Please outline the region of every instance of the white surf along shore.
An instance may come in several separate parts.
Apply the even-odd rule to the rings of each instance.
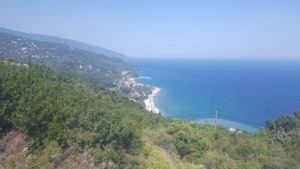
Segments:
[[[154,99],[154,97],[158,94],[161,89],[156,87],[155,87],[152,89],[152,93],[148,95],[148,98],[144,100],[145,108],[148,111],[155,113],[160,113],[159,109],[155,106]]]
[[[139,88],[145,86],[150,87],[151,89],[151,93],[147,95],[146,92],[140,91],[135,90],[130,96],[129,94],[129,99],[135,102],[140,102],[141,104],[141,100],[137,100],[133,98],[135,97],[141,97],[146,98],[142,103],[144,103],[144,108],[148,111],[154,113],[161,113],[159,109],[155,106],[154,100],[157,95],[161,90],[160,88],[156,87],[152,87],[145,84],[140,83],[135,80],[140,79],[150,79],[152,78],[147,76],[143,76],[133,77],[128,71],[124,71],[123,73],[122,71],[122,78],[118,83],[119,87],[132,88],[132,89]],[[256,130],[254,127],[245,125],[241,123],[231,121],[223,119],[218,119],[218,124],[226,128],[231,132],[236,132],[240,133],[242,129],[243,130],[250,132],[252,132]],[[215,123],[215,119],[213,118],[202,118],[197,120],[199,123],[206,124],[214,125]]]
[[[145,98],[145,97],[147,98],[143,100],[144,106],[146,110],[155,113],[160,113],[160,111],[155,105],[154,101],[154,97],[158,94],[161,89],[157,87],[152,87],[145,84],[139,83],[135,80],[140,79],[151,79],[151,77],[145,76],[133,77],[131,73],[128,71],[124,71],[121,73],[122,77],[117,83],[118,87],[123,88],[129,88],[133,89],[133,92],[129,94],[129,99],[135,102],[139,102],[140,101],[139,98],[141,97]],[[141,87],[145,86],[152,88],[151,89],[151,93],[147,95],[148,91],[147,93],[140,90]]]
[[[155,105],[154,101],[154,97],[159,93],[161,89],[157,87],[152,87],[152,91],[144,101],[145,109],[150,112],[155,113],[160,113],[160,111]],[[136,79],[151,79],[151,77],[145,76],[140,76],[132,79],[134,84],[137,85],[145,85],[137,82],[136,83]]]

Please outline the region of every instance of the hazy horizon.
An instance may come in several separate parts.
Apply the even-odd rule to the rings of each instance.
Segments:
[[[263,2],[258,0],[241,2],[216,0],[207,2],[190,0],[186,1],[136,1],[132,0],[126,1],[72,1],[38,1],[34,0],[22,1],[12,0],[10,1],[2,1],[0,8],[0,26],[6,28],[28,33],[45,34],[75,40],[118,51],[132,58],[210,58],[227,59],[231,58],[244,59],[300,59],[300,2],[291,0],[287,1],[268,0]]]

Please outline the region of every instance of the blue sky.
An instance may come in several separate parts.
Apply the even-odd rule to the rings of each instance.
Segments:
[[[0,0],[0,26],[26,32],[53,35],[72,39],[119,51],[131,57],[160,57],[173,58],[177,57],[208,58],[300,58],[300,0],[209,0],[205,1],[197,0],[84,0],[12,0]]]

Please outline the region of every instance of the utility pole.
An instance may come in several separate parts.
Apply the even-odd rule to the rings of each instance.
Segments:
[[[215,134],[217,130],[217,123],[218,115],[218,111],[216,111],[215,114]]]

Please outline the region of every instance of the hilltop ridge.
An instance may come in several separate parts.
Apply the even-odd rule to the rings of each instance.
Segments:
[[[1,27],[0,28],[0,32],[11,34],[17,36],[23,37],[29,39],[40,41],[56,43],[63,44],[67,45],[71,47],[89,51],[92,52],[108,56],[109,57],[113,57],[122,59],[126,59],[129,58],[125,55],[119,52],[104,48],[89,44],[88,44],[74,40],[47,35],[39,34],[35,34],[22,32],[14,30]]]

